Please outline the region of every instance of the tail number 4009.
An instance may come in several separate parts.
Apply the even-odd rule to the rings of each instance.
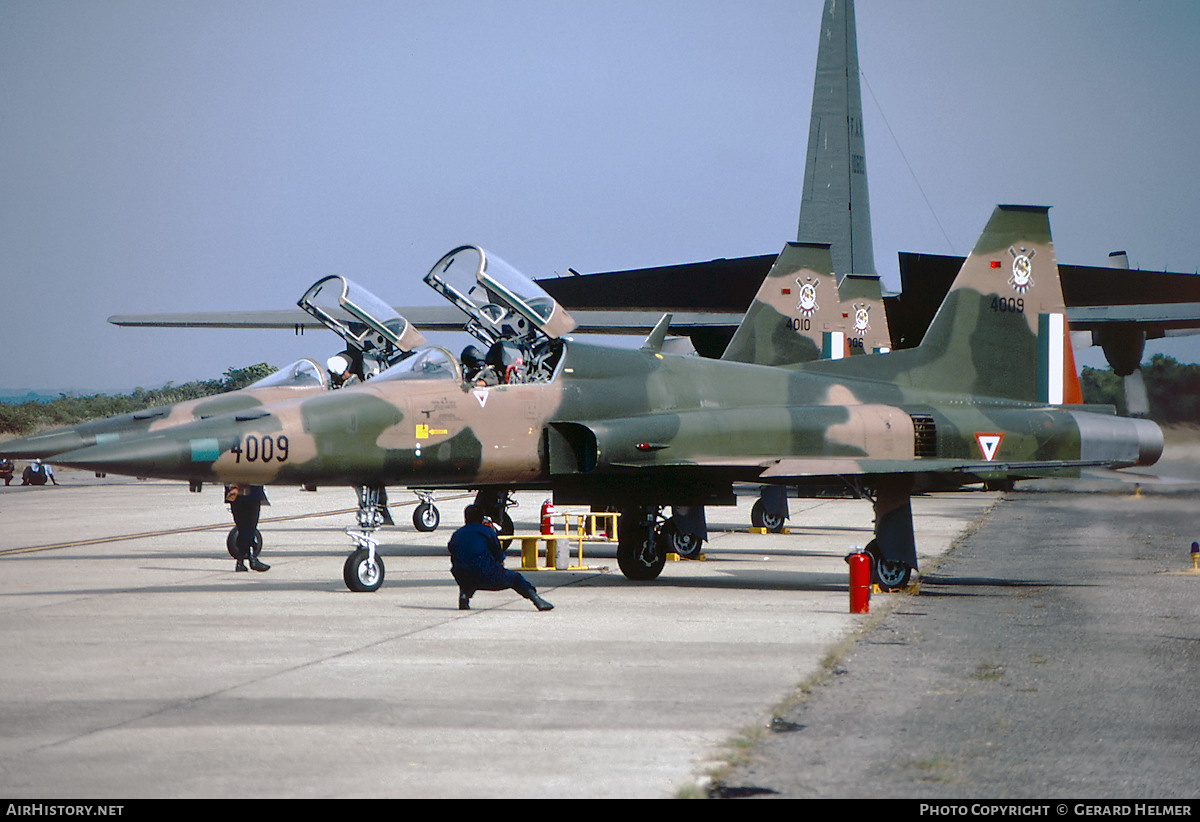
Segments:
[[[244,459],[249,462],[287,461],[289,452],[289,442],[287,436],[283,435],[274,436],[268,435],[260,436],[250,435],[230,449],[230,453],[236,456],[236,462],[240,463]]]
[[[1020,298],[993,296],[990,303],[990,309],[994,311],[1008,313],[1023,313],[1025,308],[1024,300]]]

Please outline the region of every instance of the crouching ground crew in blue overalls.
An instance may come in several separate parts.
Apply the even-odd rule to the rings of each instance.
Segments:
[[[484,522],[484,511],[476,505],[468,505],[464,512],[465,525],[455,531],[449,542],[452,574],[459,586],[459,610],[468,610],[470,597],[478,590],[500,591],[511,588],[534,604],[540,612],[551,610],[554,606],[538,595],[535,588],[521,574],[504,568],[504,551],[492,526]]]

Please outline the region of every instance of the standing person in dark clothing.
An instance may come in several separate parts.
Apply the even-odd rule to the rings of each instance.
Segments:
[[[464,512],[465,524],[454,533],[449,542],[452,574],[459,586],[459,610],[470,610],[469,599],[478,590],[500,591],[511,588],[534,604],[540,612],[551,610],[554,606],[538,595],[535,588],[519,573],[505,569],[503,565],[505,553],[492,526],[484,521],[483,510],[475,505],[468,505]]]
[[[255,556],[252,550],[262,505],[269,504],[263,486],[249,485],[233,485],[226,490],[226,500],[229,504],[237,531],[236,545],[237,555],[236,573],[248,571],[246,565],[248,561],[249,568],[259,572],[266,572],[270,567]]]

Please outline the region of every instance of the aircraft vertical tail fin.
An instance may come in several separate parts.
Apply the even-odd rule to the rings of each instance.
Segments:
[[[998,206],[965,262],[918,347],[880,357],[859,358],[844,364],[837,373],[887,381],[916,389],[1049,404],[1078,403],[1081,397],[1046,207]]]
[[[724,360],[769,365],[795,364],[829,357],[829,341],[822,339],[822,305],[838,306],[838,291],[828,244],[788,243],[775,261],[722,356]]]
[[[767,365],[794,365],[820,359],[837,359],[856,354],[885,352],[891,346],[878,276],[871,275],[848,275],[839,283],[833,269],[830,246],[822,243],[787,243],[774,263],[721,358],[727,360]]]
[[[946,376],[923,375],[922,380],[930,388],[949,381],[947,389],[1009,399],[1056,404],[1080,401],[1061,286],[1046,207],[998,206],[964,264],[919,346],[951,373]]]

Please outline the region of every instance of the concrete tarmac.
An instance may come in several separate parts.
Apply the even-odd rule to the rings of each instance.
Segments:
[[[871,616],[849,614],[845,553],[870,539],[873,513],[865,500],[791,500],[790,535],[748,534],[750,496],[736,508],[711,508],[706,560],[671,562],[654,583],[630,583],[616,569],[615,544],[588,544],[584,570],[527,573],[556,610],[541,614],[513,592],[478,592],[471,611],[459,611],[445,547],[465,500],[442,499],[443,526],[427,535],[411,527],[412,496],[392,490],[395,525],[378,531],[387,573],[382,589],[372,594],[351,594],[341,580],[355,498],[349,489],[268,489],[272,505],[262,513],[267,573],[235,573],[224,542],[232,521],[216,486],[195,495],[180,484],[59,472],[60,487],[0,487],[0,749],[0,795],[11,798],[288,797],[668,797],[695,792],[741,730],[763,727],[799,683],[819,673],[830,650],[907,596],[874,597]],[[922,562],[930,562],[993,508],[997,494],[966,492],[913,500]],[[542,495],[523,493],[513,514],[519,532],[536,531]]]
[[[780,733],[767,734],[751,756],[724,774],[718,795],[793,798],[891,797],[927,800],[998,799],[1152,800],[1167,803],[1158,813],[1200,813],[1200,573],[1193,571],[1188,549],[1200,536],[1200,494],[1194,486],[1148,482],[1134,495],[1114,484],[1042,482],[1006,495],[984,524],[923,577],[919,595],[901,603],[880,624],[837,661],[831,676],[781,716]],[[1199,462],[1161,467],[1196,474]],[[1062,804],[1057,815],[1077,814],[1074,804]]]

